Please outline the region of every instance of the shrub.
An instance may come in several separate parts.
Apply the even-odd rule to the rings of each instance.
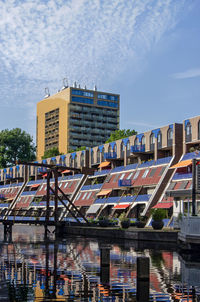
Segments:
[[[151,213],[152,215],[152,219],[155,221],[161,220],[165,218],[166,218],[167,214],[166,210],[165,209],[157,208],[156,209],[152,209]]]

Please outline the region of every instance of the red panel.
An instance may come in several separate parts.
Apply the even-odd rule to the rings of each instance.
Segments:
[[[180,181],[178,182],[177,182],[173,190],[178,190],[182,182]]]
[[[83,194],[87,192],[85,191],[81,194],[80,198],[75,201],[75,205],[78,206],[89,206],[93,204],[95,199],[96,193],[96,191],[92,192],[92,193],[89,199],[87,199],[87,195],[85,199],[82,199]],[[89,191],[88,192],[89,194]]]
[[[129,207],[131,205],[129,204],[119,204],[115,206],[114,205],[113,209],[125,209]]]
[[[167,202],[169,203],[166,202],[164,203],[160,203],[156,204],[153,208],[161,208],[168,209],[172,207],[173,206],[173,202]]]
[[[30,195],[27,199],[27,196],[22,196],[15,206],[15,208],[19,209],[20,208],[28,208],[30,204],[33,197],[31,196]]]

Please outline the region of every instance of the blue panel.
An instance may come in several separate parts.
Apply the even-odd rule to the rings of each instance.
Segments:
[[[46,164],[47,162],[47,160],[45,159],[41,161],[43,162],[42,163]]]
[[[92,185],[86,185],[81,188],[81,191],[83,191],[96,190],[101,188],[103,184],[96,184]]]
[[[155,161],[153,160],[149,161],[147,161],[139,165],[139,168],[147,167],[152,166],[154,165]]]
[[[118,185],[119,187],[123,186],[128,187],[126,186],[131,186],[131,179],[122,179],[118,181]]]
[[[94,172],[95,177],[96,176],[105,175],[109,173],[110,173],[110,169],[104,169],[106,170],[98,171]]]
[[[92,152],[90,153],[93,153],[93,149],[89,150]]]
[[[5,167],[3,171],[4,171],[5,174],[7,171],[7,169]]]
[[[122,140],[125,146],[127,146],[128,141],[129,143],[129,138],[126,138],[122,139]]]
[[[113,150],[114,148],[114,147],[116,144],[116,142],[112,142],[108,144],[112,147]]]
[[[91,99],[80,97],[73,97],[72,95],[72,100],[73,102],[84,103],[89,104],[93,104],[93,99]]]
[[[100,151],[100,153],[101,153],[104,147],[104,145],[102,145],[98,147]]]
[[[115,152],[105,152],[104,155],[104,159],[106,160],[111,159],[113,159],[117,158],[117,153]]]
[[[72,89],[72,94],[75,95],[85,96],[89,97],[93,97],[94,95],[94,93],[92,92],[84,91],[76,89]]]
[[[108,101],[99,101],[98,99],[97,104],[101,106],[106,106],[116,108],[118,108],[118,104],[117,103],[113,103]]]
[[[140,202],[147,201],[150,199],[151,195],[145,194],[143,195],[138,195],[135,201],[139,202],[142,201]]]
[[[169,127],[169,129],[173,129],[173,124],[170,124]]]
[[[11,168],[10,166],[10,172],[14,171],[13,170],[12,166]]]
[[[163,157],[165,158],[161,158],[157,160],[154,164],[155,165],[167,164],[168,163],[171,161],[172,157]]]
[[[159,131],[160,133],[160,128],[154,130],[152,130],[152,133],[154,133],[156,139],[158,136]]]
[[[144,135],[144,133],[142,133],[135,136],[139,139],[139,142],[141,142],[142,138]]]
[[[76,152],[75,152],[71,153],[72,160],[73,158],[74,160],[76,156]]]
[[[56,160],[56,157],[52,157],[51,160],[54,161]]]
[[[19,171],[19,166],[16,166],[17,171]]]
[[[60,156],[62,160],[64,160],[66,156],[67,155],[62,155]]]
[[[194,151],[196,152],[187,153],[185,154],[181,160],[181,161],[195,158],[199,158],[200,156],[200,151]]]
[[[84,150],[80,153],[83,154],[85,153],[85,150]]]
[[[185,122],[185,129],[187,125],[190,121],[188,118],[187,120],[185,120],[184,124]]]

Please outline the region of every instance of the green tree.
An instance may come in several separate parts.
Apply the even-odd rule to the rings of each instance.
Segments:
[[[122,130],[117,130],[111,133],[110,138],[105,142],[107,143],[111,142],[124,138],[134,135],[138,134],[137,133],[135,130],[125,129],[120,129]]]
[[[82,147],[76,148],[76,150],[69,149],[68,152],[69,153],[73,153],[74,152],[86,150],[86,147],[84,146],[80,146]]]
[[[15,128],[10,130],[7,129],[0,131],[0,168],[7,167],[14,165],[18,160],[27,161],[31,161],[35,160],[35,150],[36,150],[35,146],[33,142],[33,138],[27,133],[19,128]]]
[[[42,155],[42,159],[44,159],[60,155],[64,154],[62,153],[60,153],[57,147],[54,147],[50,149],[45,151],[43,157]]]

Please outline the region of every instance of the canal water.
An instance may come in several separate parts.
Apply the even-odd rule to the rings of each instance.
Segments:
[[[200,257],[193,255],[180,255],[177,251],[177,246],[161,245],[156,244],[149,246],[150,243],[130,241],[119,242],[105,241],[101,239],[81,238],[83,237],[64,238],[59,241],[54,241],[52,232],[49,241],[44,241],[44,229],[41,227],[31,227],[15,226],[13,230],[12,242],[3,242],[3,228],[0,229],[0,301],[21,301],[133,301],[138,301],[136,297],[137,285],[137,257],[148,257],[150,264],[150,282],[145,282],[142,288],[145,292],[147,284],[149,287],[149,297],[147,301],[190,301],[195,302],[200,301]],[[110,259],[109,265],[101,265],[102,250]]]

